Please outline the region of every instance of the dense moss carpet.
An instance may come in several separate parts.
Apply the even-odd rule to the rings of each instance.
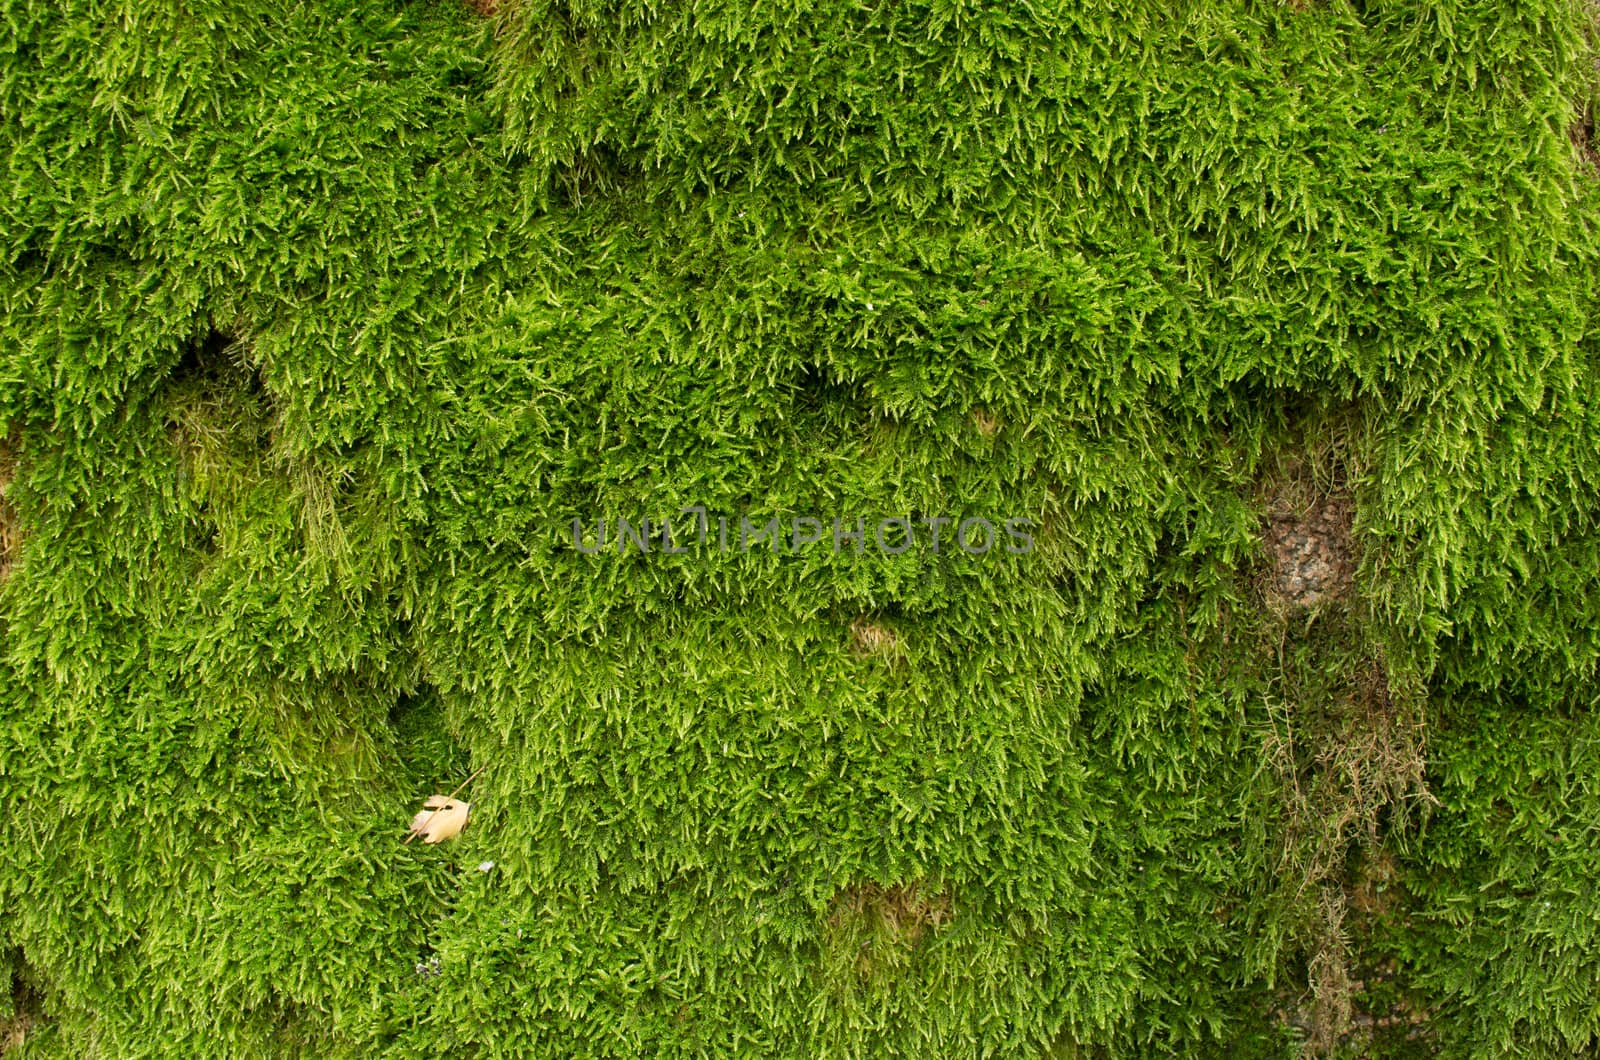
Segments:
[[[1600,231],[1598,12],[1583,0],[1288,0],[564,3],[0,2],[0,972],[0,1046],[33,1057],[569,1057],[1578,1056],[1600,1050]],[[411,814],[470,778],[468,827],[449,842],[405,842]]]

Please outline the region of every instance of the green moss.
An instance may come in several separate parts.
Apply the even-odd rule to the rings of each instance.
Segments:
[[[1600,591],[1597,173],[1571,130],[1594,93],[1594,13],[1571,1],[980,5],[507,4],[489,21],[460,4],[3,4],[0,417],[11,568],[0,576],[0,951],[41,1003],[28,1050],[55,1056],[864,1056],[1289,1055],[1300,1049],[1572,1055],[1600,1041],[1591,755]],[[663,519],[694,505],[728,518],[1027,517],[1033,550],[579,553],[570,521]],[[1352,576],[1309,610],[1275,590],[1273,518],[1335,493]],[[465,835],[439,847],[402,843],[411,812],[481,767]],[[1425,1014],[1367,1032],[1338,1018]]]

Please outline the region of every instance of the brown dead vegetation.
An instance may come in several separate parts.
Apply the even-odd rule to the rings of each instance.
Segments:
[[[33,1014],[25,1011],[18,1011],[10,1018],[0,1019],[0,1055],[4,1055],[25,1044],[29,1033],[35,1022]]]
[[[1354,979],[1348,975],[1343,957],[1320,963],[1314,958],[1311,966],[1312,996],[1285,1000],[1278,1012],[1279,1023],[1295,1028],[1305,1037],[1305,1054],[1319,1056],[1337,1055],[1355,1057],[1401,1055],[1431,1055],[1432,1013],[1406,995],[1395,991],[1397,970],[1392,959]],[[1331,1031],[1336,1025],[1345,1028],[1335,1035]],[[1319,985],[1323,994],[1314,993]]]
[[[953,899],[947,891],[921,882],[888,885],[869,882],[848,887],[834,896],[826,922],[826,935],[835,950],[853,951],[855,972],[862,980],[870,980],[887,968],[903,962],[928,934],[948,922],[954,915]]]
[[[1323,1056],[1332,1054],[1351,1024],[1352,1010],[1352,993],[1349,969],[1349,944],[1344,928],[1345,897],[1337,888],[1323,888],[1321,896],[1320,937],[1309,962],[1308,979],[1313,1001],[1307,1049],[1312,1055]]]
[[[891,655],[900,644],[900,637],[895,631],[866,617],[859,617],[850,625],[852,650],[860,657]]]
[[[1363,671],[1350,676],[1347,691],[1324,710],[1301,710],[1303,718],[1285,717],[1266,750],[1285,782],[1285,862],[1297,861],[1297,893],[1306,891],[1341,871],[1352,842],[1362,844],[1363,851],[1376,852],[1381,844],[1380,825],[1383,813],[1415,800],[1426,801],[1424,735],[1420,709],[1391,691],[1381,658],[1369,660]]]
[[[1413,808],[1431,801],[1425,782],[1424,686],[1390,663],[1378,619],[1354,582],[1360,557],[1354,530],[1356,507],[1352,483],[1359,481],[1361,409],[1320,409],[1291,422],[1280,450],[1270,454],[1254,495],[1263,514],[1265,562],[1254,577],[1260,611],[1264,670],[1275,675],[1264,757],[1280,781],[1278,893],[1306,962],[1303,997],[1283,999],[1278,1016],[1303,1031],[1307,1055],[1326,1056],[1347,1048],[1353,1028],[1373,1025],[1373,1017],[1363,1012],[1351,959],[1352,937],[1370,930],[1373,911],[1397,901],[1400,867],[1386,847],[1385,830],[1407,819]]]
[[[1400,865],[1384,844],[1383,823],[1404,818],[1414,804],[1432,801],[1425,782],[1424,730],[1418,693],[1398,695],[1391,689],[1380,652],[1361,669],[1344,680],[1344,688],[1324,710],[1300,701],[1287,704],[1265,752],[1282,782],[1280,888],[1289,906],[1308,910],[1302,941],[1307,957],[1307,1003],[1297,1004],[1291,1021],[1305,1031],[1308,1056],[1327,1056],[1345,1047],[1354,1028],[1374,1026],[1373,1017],[1362,1008],[1350,963],[1350,934],[1369,931],[1375,920],[1390,915],[1398,902]]]
[[[980,433],[986,438],[993,438],[1000,428],[1000,422],[997,416],[987,409],[980,407],[974,409],[972,415],[974,423]]]
[[[32,1031],[42,1019],[41,1000],[20,976],[14,976],[11,983],[6,986],[10,990],[9,1005],[9,1014],[0,1018],[0,1055],[4,1055],[24,1045]]]

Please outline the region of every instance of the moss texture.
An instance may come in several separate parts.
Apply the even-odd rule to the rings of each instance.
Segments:
[[[1600,167],[1594,141],[1600,16],[1582,0],[693,3],[0,2],[0,639],[1,1041],[30,1056],[901,1057],[1574,1055],[1600,1048],[1600,711]],[[570,520],[660,520],[690,508],[748,521],[880,517],[1028,518],[1034,548],[659,550],[573,548]],[[438,846],[402,843],[412,812],[478,770],[466,833]]]

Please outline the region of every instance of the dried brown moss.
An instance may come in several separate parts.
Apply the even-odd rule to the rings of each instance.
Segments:
[[[902,964],[929,934],[948,922],[954,915],[954,900],[946,890],[921,882],[886,885],[870,882],[847,887],[834,896],[825,926],[830,951],[850,958],[855,972],[862,980],[871,980],[884,971]]]
[[[900,635],[887,626],[866,617],[859,617],[850,626],[852,650],[859,656],[892,656],[900,644]]]

